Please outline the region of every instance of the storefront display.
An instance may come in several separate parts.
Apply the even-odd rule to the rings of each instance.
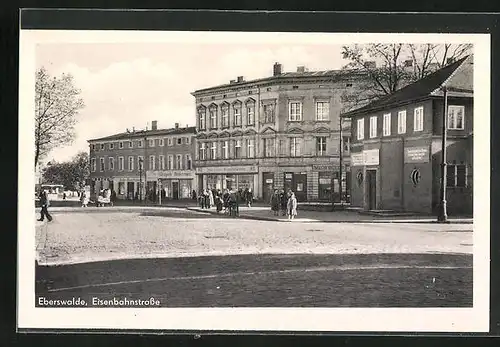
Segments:
[[[330,172],[319,172],[318,175],[318,198],[321,200],[331,200],[332,186],[332,173]]]

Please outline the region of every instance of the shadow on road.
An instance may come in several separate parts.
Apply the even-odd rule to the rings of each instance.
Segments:
[[[52,298],[84,297],[88,300],[94,296],[105,298],[121,297],[130,298],[154,298],[160,300],[162,306],[175,307],[319,307],[463,307],[472,305],[472,256],[459,254],[381,254],[317,255],[301,254],[295,255],[262,255],[214,256],[155,259],[131,259],[59,266],[40,266],[36,267],[37,295]]]

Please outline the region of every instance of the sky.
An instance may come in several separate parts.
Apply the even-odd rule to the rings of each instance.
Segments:
[[[226,83],[241,75],[247,80],[271,76],[274,62],[283,64],[283,72],[296,71],[297,66],[305,66],[311,71],[341,68],[346,62],[341,59],[341,44],[299,44],[219,43],[168,43],[60,43],[38,44],[35,51],[37,68],[45,67],[51,75],[58,76],[62,73],[71,73],[86,105],[77,116],[78,122],[75,128],[77,135],[72,144],[53,150],[45,160],[65,161],[70,159],[80,151],[88,151],[87,140],[122,132],[129,128],[143,129],[155,119],[159,128],[171,128],[178,122],[182,126],[195,124],[195,99],[190,93],[199,89]]]

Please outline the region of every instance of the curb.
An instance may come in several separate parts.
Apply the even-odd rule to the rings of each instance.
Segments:
[[[295,219],[293,223],[354,223],[367,223],[365,224],[374,223],[401,223],[424,224],[441,224],[434,220],[393,220],[373,219],[363,220],[330,220],[326,221],[318,220],[305,220]],[[258,216],[244,215],[244,214],[234,218],[244,219],[265,221],[284,222],[288,222],[288,219],[279,219],[270,217]],[[197,208],[192,208],[188,207],[187,210],[215,215],[223,217],[233,218],[210,210],[204,210]],[[471,221],[465,220],[448,220],[448,224],[473,224],[472,219]]]

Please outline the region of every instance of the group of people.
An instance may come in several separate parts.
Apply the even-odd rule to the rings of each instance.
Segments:
[[[201,209],[208,209],[215,206],[217,212],[219,213],[224,210],[224,213],[231,215],[239,215],[239,206],[244,203],[246,206],[251,207],[253,202],[253,193],[251,189],[247,188],[244,190],[241,189],[237,191],[228,189],[222,191],[219,189],[205,189],[201,191],[198,198]]]
[[[283,216],[287,215],[289,220],[290,218],[292,221],[297,214],[297,201],[294,191],[288,190],[285,194],[284,190],[279,191],[275,190],[272,195],[270,201],[271,209],[274,213],[275,216],[279,216],[281,213]]]

